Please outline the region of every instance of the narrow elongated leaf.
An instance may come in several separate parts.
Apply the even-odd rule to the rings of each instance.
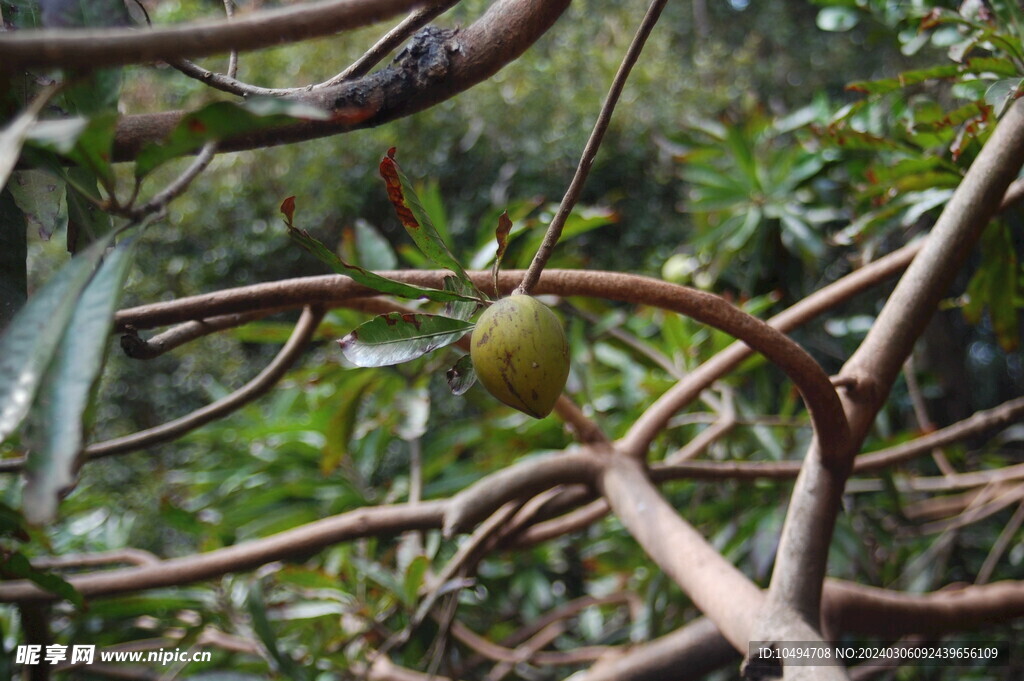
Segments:
[[[922,69],[903,72],[899,76],[892,78],[879,79],[870,81],[858,81],[850,83],[846,86],[848,90],[856,91],[874,95],[881,94],[905,88],[909,86],[930,80],[950,78],[957,77],[960,68],[955,64],[949,64]]]
[[[61,340],[73,314],[79,297],[92,276],[108,242],[108,238],[97,242],[87,250],[74,258],[57,272],[44,287],[25,304],[0,336],[0,441],[6,439],[20,424],[28,412],[44,374]]]
[[[278,639],[269,621],[260,585],[256,583],[250,590],[246,603],[250,615],[252,628],[259,638],[270,657],[273,666],[277,672],[286,678],[296,681],[305,681],[311,677],[306,668],[300,665],[293,659],[280,647]]]
[[[5,185],[17,163],[23,143],[28,137],[31,129],[39,113],[39,106],[29,108],[22,112],[0,131],[0,186]]]
[[[17,552],[5,556],[3,567],[3,577],[10,579],[25,579],[34,583],[42,589],[58,596],[70,602],[80,609],[83,605],[83,599],[80,593],[70,584],[58,575],[38,570],[32,567],[28,559],[22,554]]]
[[[419,555],[412,560],[406,570],[403,580],[401,595],[403,603],[410,608],[414,607],[418,603],[420,589],[424,586],[425,578],[430,563],[427,557],[423,555]]]
[[[289,226],[288,231],[289,236],[311,253],[338,273],[350,277],[358,283],[383,293],[409,299],[423,298],[439,302],[459,301],[475,301],[475,298],[453,292],[416,286],[392,280],[341,260],[336,254],[304,230]]]
[[[94,241],[108,234],[113,228],[113,221],[110,215],[99,208],[95,202],[100,198],[96,183],[101,179],[91,170],[84,167],[73,167],[66,170],[66,174],[70,181],[67,186],[66,199],[68,215],[67,248],[72,253],[80,251]]]
[[[444,242],[421,203],[414,189],[394,158],[395,149],[391,148],[380,163],[380,173],[386,184],[388,196],[399,219],[418,247],[436,265],[452,270],[461,279],[472,285],[467,274]]]
[[[116,113],[108,113],[89,118],[73,118],[39,122],[31,128],[26,138],[26,143],[36,148],[52,152],[69,159],[98,177],[109,188],[113,181],[113,171],[111,161],[111,151],[116,129],[117,117]]]
[[[55,517],[60,496],[74,481],[78,464],[78,457],[83,447],[86,413],[105,359],[113,316],[119,302],[134,250],[136,239],[126,239],[108,254],[82,293],[66,330],[45,376],[36,400],[36,408],[30,418],[29,439],[31,446],[26,468],[26,483],[23,495],[23,508],[26,519],[33,524],[51,523]]]
[[[163,142],[147,144],[137,156],[135,173],[137,177],[143,177],[165,162],[197,150],[207,142],[300,120],[322,120],[330,117],[328,112],[297,101],[290,101],[277,98],[254,98],[242,103],[220,102],[208,105],[185,116]]]
[[[359,255],[356,261],[371,270],[389,270],[396,269],[398,265],[398,259],[391,245],[379,230],[365,220],[360,219],[355,222],[354,229],[355,252]]]
[[[325,441],[321,463],[321,471],[326,475],[338,467],[349,451],[349,443],[356,426],[360,403],[364,394],[373,385],[377,378],[377,372],[353,372],[348,372],[348,379],[339,386],[337,406],[325,429]]]
[[[338,341],[347,359],[357,366],[370,367],[388,366],[412,360],[436,349],[455,342],[473,328],[473,323],[437,315],[395,312],[379,316],[365,323]]]

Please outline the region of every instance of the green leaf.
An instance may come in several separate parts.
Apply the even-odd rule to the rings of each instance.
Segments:
[[[40,106],[36,105],[24,110],[0,131],[0,186],[6,185],[7,181],[17,164],[23,144],[28,140],[39,113]]]
[[[337,392],[339,397],[336,409],[332,413],[324,431],[325,441],[321,463],[321,470],[325,475],[336,469],[349,452],[349,443],[356,426],[359,409],[363,396],[376,380],[375,372],[354,372],[348,374],[347,380],[340,384]]]
[[[359,219],[354,224],[355,250],[358,255],[356,260],[363,266],[371,270],[392,270],[397,268],[398,260],[393,248],[386,238],[381,234],[379,230],[365,220]]]
[[[0,537],[9,537],[21,542],[26,542],[30,540],[28,530],[20,513],[15,509],[0,501]]]
[[[997,117],[1002,115],[1008,107],[1017,97],[1024,80],[1019,77],[998,80],[990,86],[986,92],[984,98],[985,102],[993,108]]]
[[[476,377],[475,370],[473,366],[471,356],[468,354],[462,356],[455,365],[446,372],[446,379],[450,389],[454,395],[460,396],[467,392],[476,381]]]
[[[185,115],[163,142],[146,144],[136,157],[135,175],[140,178],[145,176],[164,163],[197,150],[208,142],[301,120],[326,120],[330,113],[303,103],[277,98],[254,98],[239,104],[228,102],[217,102]]]
[[[392,280],[344,261],[322,243],[305,231],[289,225],[288,233],[291,238],[324,263],[331,267],[335,272],[349,277],[358,283],[379,292],[404,298],[414,299],[423,298],[439,302],[446,302],[458,300],[475,302],[475,298],[447,291],[416,286]]]
[[[430,562],[425,555],[417,555],[409,564],[404,575],[401,594],[403,603],[410,608],[414,607],[419,599],[419,593],[424,584],[425,576],[430,565]]]
[[[306,681],[311,678],[306,668],[301,666],[284,651],[280,648],[278,639],[268,619],[261,586],[257,583],[250,589],[246,602],[247,609],[249,613],[253,630],[259,638],[270,657],[273,666],[278,673],[289,679],[296,681]]]
[[[983,232],[981,247],[981,265],[970,281],[967,288],[967,302],[963,308],[964,317],[971,324],[980,323],[984,310],[988,310],[993,330],[1001,347],[1008,353],[1016,350],[1019,345],[1019,267],[1011,231],[1004,221],[996,221]]]
[[[102,210],[97,204],[100,197],[97,187],[100,178],[88,168],[73,167],[66,170],[66,175],[69,179],[66,191],[66,199],[68,214],[67,248],[69,252],[76,253],[109,233],[113,228],[113,221],[110,215]]]
[[[19,552],[14,552],[8,555],[4,555],[1,572],[3,577],[10,579],[25,579],[34,583],[42,589],[68,601],[80,609],[84,605],[82,596],[74,587],[58,575],[38,570],[32,566],[27,558]]]
[[[64,203],[65,183],[62,179],[42,170],[24,170],[15,172],[8,183],[8,187],[14,200],[23,213],[30,228],[34,228],[42,239],[48,240],[54,232],[65,226],[67,219],[67,214]]]
[[[816,22],[819,29],[824,31],[833,32],[842,32],[850,30],[856,26],[859,22],[859,14],[855,9],[847,7],[826,7],[819,11]]]
[[[960,70],[955,63],[927,68],[903,72],[899,76],[892,78],[879,79],[870,81],[856,81],[848,84],[846,89],[873,95],[878,95],[903,89],[909,86],[931,80],[953,78],[959,76]]]
[[[408,179],[394,158],[395,149],[391,148],[380,162],[379,170],[386,184],[388,196],[400,221],[421,251],[436,265],[452,270],[459,278],[475,288],[462,266],[451,252],[438,232]]]
[[[44,374],[54,355],[74,312],[79,296],[91,278],[109,240],[104,238],[62,267],[19,311],[0,337],[0,441],[5,440],[20,424],[28,412]]]
[[[114,181],[111,160],[111,151],[116,131],[117,113],[108,113],[89,118],[74,118],[41,122],[33,126],[26,138],[26,144],[61,155],[94,174],[108,188],[112,187]]]
[[[444,316],[466,321],[473,316],[482,304],[480,300],[475,299],[471,301],[459,300],[446,303],[444,309]],[[443,281],[443,290],[467,297],[478,295],[485,295],[477,289],[469,287],[466,282],[454,276],[446,276]]]
[[[108,254],[82,293],[42,383],[36,401],[36,407],[29,420],[28,441],[31,445],[26,466],[26,483],[23,494],[23,509],[27,520],[36,525],[51,522],[55,517],[60,496],[74,481],[84,440],[86,413],[104,363],[114,313],[120,300],[137,239],[131,238],[122,241]]]
[[[338,341],[347,359],[357,366],[366,367],[388,366],[412,360],[436,349],[455,342],[474,327],[470,322],[437,315],[395,312],[379,316],[365,323]]]
[[[27,299],[27,269],[26,265],[27,251],[26,218],[9,191],[5,189],[0,191],[0,330],[6,329],[18,310],[22,307]],[[0,367],[0,385],[2,385],[3,371]]]

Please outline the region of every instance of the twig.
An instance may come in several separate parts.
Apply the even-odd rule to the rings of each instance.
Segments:
[[[461,544],[455,554],[446,564],[434,579],[434,585],[422,599],[404,629],[396,634],[381,646],[380,652],[384,654],[395,646],[404,644],[430,613],[440,596],[444,594],[454,580],[465,578],[467,567],[475,561],[478,554],[484,546],[522,506],[523,502],[509,502],[493,513],[485,522],[480,525],[466,541]]]
[[[484,681],[500,681],[513,671],[516,664],[525,662],[564,633],[565,625],[561,622],[553,622],[512,651],[514,659],[507,659],[500,662],[484,677]]]
[[[190,60],[181,58],[167,60],[167,64],[181,73],[210,87],[223,92],[241,97],[276,96],[283,94],[280,89],[262,87],[243,82],[230,75],[218,73],[205,68]]]
[[[668,0],[654,0],[646,13],[619,67],[585,147],[576,171],[554,217],[549,225],[541,245],[535,255],[524,278],[514,292],[527,294],[533,291],[560,237],[565,223],[581,194],[583,187],[607,130],[616,104],[623,90],[625,83],[661,13]]]
[[[494,472],[461,491],[452,498],[445,517],[444,532],[447,537],[464,531],[510,501],[531,497],[560,484],[592,482],[599,469],[599,458],[590,450],[564,452],[551,456],[525,460]]]
[[[46,556],[34,559],[30,562],[34,568],[44,570],[55,570],[101,566],[108,566],[120,563],[125,563],[138,566],[145,565],[153,565],[159,563],[160,559],[149,551],[132,548],[125,548],[102,552],[83,554],[67,554],[59,556]]]
[[[984,500],[980,495],[959,515],[953,518],[924,524],[917,529],[922,533],[927,534],[952,531],[963,528],[986,518],[1016,503],[1024,501],[1024,485],[1017,485],[1003,492],[991,500]]]
[[[502,639],[501,644],[496,644],[476,634],[464,626],[453,626],[452,633],[464,643],[475,650],[476,654],[468,657],[457,669],[453,670],[453,676],[460,677],[470,672],[487,659],[498,661],[506,659],[504,651],[511,651],[513,646],[518,646],[552,624],[575,616],[584,609],[603,605],[632,604],[639,598],[636,594],[623,591],[601,597],[583,596],[567,602],[552,610]],[[467,641],[460,637],[463,632],[468,632]],[[479,640],[474,644],[469,643],[470,636]]]
[[[292,95],[336,86],[346,81],[366,75],[372,67],[417,30],[461,0],[446,0],[438,4],[417,8],[401,23],[389,32],[363,56],[342,72],[323,82],[299,87],[271,88],[263,87],[239,81],[230,66],[226,74],[217,73],[204,68],[187,59],[178,59],[167,61],[170,65],[185,75],[202,82],[215,89],[242,97],[264,96],[269,97]]]
[[[428,500],[413,506],[405,504],[362,508],[312,522],[266,537],[202,553],[164,560],[157,564],[100,571],[68,576],[66,580],[85,597],[109,596],[168,586],[177,586],[218,577],[228,573],[249,570],[274,561],[300,558],[317,552],[330,545],[365,537],[440,528],[447,501]],[[57,596],[26,580],[0,581],[0,602],[45,602],[59,600]]]
[[[220,143],[220,152],[259,148],[319,138],[374,126],[424,110],[480,83],[517,58],[549,29],[568,6],[570,0],[497,0],[473,23],[457,32],[427,65],[413,59],[402,69],[387,69],[334,86],[289,94],[291,99],[331,112],[331,120],[304,120],[226,137]],[[128,115],[119,120],[113,148],[113,161],[132,161],[146,144],[164,139],[188,112],[166,111],[158,113]],[[351,3],[328,2],[299,8],[372,5],[375,0],[352,0]],[[419,4],[416,0],[386,0],[397,11]],[[174,59],[185,56],[185,49],[172,54],[160,53],[153,58]],[[271,26],[273,40],[291,40]],[[229,23],[232,30],[250,17],[241,17]]]
[[[731,394],[725,394],[723,401],[723,408],[717,421],[708,428],[702,431],[693,439],[677,451],[665,457],[665,462],[669,464],[679,463],[693,459],[700,455],[706,448],[733,429],[737,423],[735,404]]]
[[[903,373],[915,415],[919,428],[925,432],[931,432],[936,428],[929,415],[923,394],[917,379],[915,363],[913,353],[907,357],[904,364]],[[948,460],[943,450],[937,447],[932,452],[932,457],[941,472],[948,475],[956,472]]]
[[[164,210],[171,201],[181,195],[212,161],[217,153],[218,141],[211,141],[206,143],[187,168],[171,183],[142,206],[130,212],[129,217],[139,220],[148,215],[157,214]]]
[[[182,345],[215,332],[244,325],[268,316],[270,312],[260,311],[226,315],[200,320],[182,323],[148,339],[142,339],[134,328],[127,329],[120,341],[122,349],[127,356],[139,360],[148,360],[156,358]]]
[[[990,579],[1003,555],[1024,522],[1024,501],[1018,505],[1016,510],[1002,530],[991,548],[976,577],[975,584],[981,585],[987,583]]]
[[[883,470],[927,453],[937,446],[945,445],[1007,426],[1024,417],[1024,398],[1017,398],[989,410],[977,412],[969,418],[900,445],[857,456],[854,463],[854,474],[860,474]],[[650,470],[652,480],[658,483],[676,479],[723,480],[794,479],[799,474],[802,461],[761,462],[728,462],[690,461],[678,463],[653,463]],[[1024,464],[1005,468],[929,478],[895,479],[896,488],[901,491],[937,491],[972,488],[1024,479]],[[606,515],[609,510],[606,499],[599,498],[561,516],[540,522],[526,529],[516,539],[515,546],[531,545],[583,529]]]
[[[226,75],[231,78],[236,78],[238,67],[238,50],[230,50],[229,57],[228,66]],[[223,0],[226,15],[229,20],[234,18],[235,5],[234,0]]]
[[[90,445],[85,448],[84,457],[88,460],[139,449],[170,440],[234,411],[270,390],[300,356],[323,317],[324,312],[321,308],[307,307],[303,311],[290,338],[271,363],[249,382],[229,395],[178,419],[129,435]]]

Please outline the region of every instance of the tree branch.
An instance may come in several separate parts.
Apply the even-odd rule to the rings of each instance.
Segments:
[[[457,31],[433,30],[418,34],[422,39],[415,50],[408,51],[392,66],[359,79],[344,82],[336,86],[296,93],[288,97],[333,113],[330,120],[299,122],[220,140],[219,151],[236,151],[297,142],[374,126],[427,109],[485,80],[518,57],[550,28],[569,4],[569,0],[496,0],[482,17],[467,28]],[[113,153],[114,161],[131,161],[145,144],[164,139],[187,112],[177,111],[123,117],[118,124]],[[395,7],[414,4],[406,0]],[[241,23],[237,18],[230,25]]]
[[[1012,106],[996,128],[949,201],[917,257],[911,263],[856,352],[844,366],[838,377],[852,381],[855,388],[845,390],[844,403],[851,425],[850,457],[845,468],[826,465],[817,444],[812,444],[796,484],[782,532],[770,590],[770,605],[761,626],[759,639],[775,640],[772,608],[795,608],[812,627],[818,624],[821,587],[834,525],[846,479],[853,464],[852,454],[859,449],[904,362],[941,299],[987,223],[998,210],[1024,159],[1024,104],[1017,102]]]
[[[367,26],[422,4],[429,0],[333,0],[253,13],[223,20],[195,22],[156,29],[116,28],[96,29],[52,29],[8,32],[0,43],[0,64],[5,71],[31,67],[59,67],[89,65],[94,68],[217,54],[234,50],[250,50],[332,34]]]
[[[330,545],[368,536],[379,536],[413,530],[440,529],[447,501],[422,501],[414,505],[397,505],[362,508],[313,522],[266,537],[203,553],[165,560],[155,564],[68,576],[67,580],[86,598],[121,594],[168,586],[177,586],[218,577],[228,573],[249,570],[277,560],[298,559],[315,553]],[[0,581],[0,602],[41,602],[58,600],[55,595],[26,580]]]
[[[323,309],[307,307],[303,312],[290,338],[267,367],[246,384],[229,395],[178,419],[129,435],[87,446],[84,451],[85,460],[93,459],[143,448],[171,440],[234,411],[269,391],[300,356],[324,315]]]

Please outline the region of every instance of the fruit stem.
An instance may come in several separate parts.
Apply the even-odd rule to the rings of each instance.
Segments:
[[[556,213],[548,227],[544,238],[533,259],[523,280],[512,293],[530,293],[535,286],[561,235],[566,221],[582,192],[583,187],[597,154],[626,81],[641,52],[644,45],[659,18],[667,0],[653,0],[633,39],[617,71],[583,152],[575,173]]]

